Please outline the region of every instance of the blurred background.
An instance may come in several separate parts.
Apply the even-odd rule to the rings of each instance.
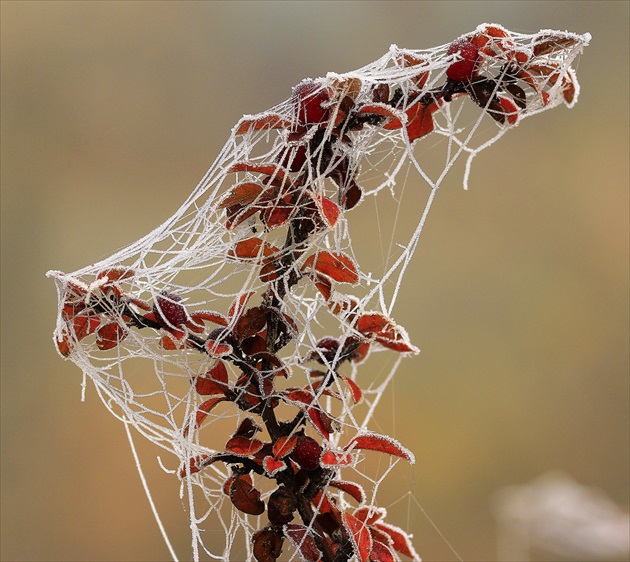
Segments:
[[[523,33],[548,28],[593,33],[592,44],[579,61],[580,99],[575,109],[560,108],[528,120],[474,160],[469,192],[455,176],[441,189],[394,313],[423,353],[404,362],[379,411],[376,422],[416,453],[417,465],[402,477],[386,479],[380,490],[381,503],[389,507],[390,521],[414,533],[414,545],[426,561],[496,560],[497,529],[491,506],[497,489],[530,481],[551,470],[561,470],[579,483],[599,489],[624,510],[628,508],[628,148],[628,2],[29,2],[1,2],[2,120],[2,548],[2,560],[165,560],[169,558],[139,481],[121,423],[109,415],[90,386],[82,403],[80,370],[57,356],[51,340],[57,306],[53,283],[43,276],[48,269],[71,271],[101,259],[148,232],[173,213],[208,168],[241,114],[259,112],[285,99],[300,79],[353,70],[380,57],[392,43],[416,49],[441,45],[487,21]],[[178,483],[146,464],[158,508],[183,560],[189,551],[188,521],[178,498]],[[562,560],[541,550],[530,553],[534,560]],[[155,457],[158,451],[144,445],[143,454]]]

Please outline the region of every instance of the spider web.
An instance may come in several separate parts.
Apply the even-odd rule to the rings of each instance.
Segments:
[[[60,353],[83,370],[112,414],[125,423],[132,445],[131,428],[168,453],[158,459],[164,470],[180,478],[180,495],[190,514],[193,559],[231,560],[237,556],[253,559],[251,536],[266,523],[265,516],[248,515],[232,505],[223,488],[231,473],[227,463],[213,462],[197,471],[194,463],[223,451],[232,432],[248,418],[258,421],[261,442],[268,438],[259,417],[228,400],[210,404],[197,385],[201,376],[224,364],[230,385],[242,374],[230,357],[229,331],[239,330],[255,340],[257,333],[242,317],[269,298],[268,288],[273,284],[288,337],[278,356],[275,391],[286,397],[293,387],[311,388],[313,400],[305,412],[319,411],[333,417],[332,431],[322,433],[321,423],[306,423],[306,433],[318,439],[328,451],[339,452],[355,435],[368,435],[375,409],[403,357],[416,351],[404,329],[391,320],[399,289],[437,191],[457,162],[463,162],[463,184],[467,187],[472,159],[525,118],[563,103],[572,108],[580,90],[571,65],[591,36],[546,30],[530,35],[507,32],[497,25],[482,25],[469,35],[486,41],[467,91],[454,82],[445,90],[446,71],[463,56],[445,45],[429,50],[407,50],[394,46],[380,59],[356,71],[305,81],[286,101],[261,114],[242,117],[217,158],[193,192],[172,217],[149,234],[106,259],[71,273],[49,271],[57,287],[59,308],[54,340]],[[377,209],[393,205],[396,215],[389,228],[380,220],[378,233],[385,260],[361,248],[361,240],[352,238],[363,202],[375,198]],[[287,207],[285,186],[299,177],[317,224],[306,240],[287,245],[291,209]],[[378,487],[402,455],[392,455],[375,470],[366,454],[336,472],[366,488],[366,505],[376,505]],[[344,364],[327,394],[319,390],[311,371],[336,365],[344,341],[369,343],[370,354]],[[357,329],[356,317],[362,314],[387,319],[394,337],[386,338]],[[291,420],[303,405],[286,398],[274,408],[279,419]],[[256,473],[253,483],[266,500],[273,491],[273,480]],[[332,489],[339,508],[357,507],[354,499]],[[285,543],[285,557],[305,559],[303,551]],[[295,259],[282,270],[277,261],[289,251]],[[357,396],[352,381],[360,382],[363,397]],[[307,113],[324,112],[313,120]],[[313,111],[311,101],[323,99]]]

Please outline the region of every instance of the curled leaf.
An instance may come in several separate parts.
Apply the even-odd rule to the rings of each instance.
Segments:
[[[340,282],[354,284],[358,283],[359,277],[357,267],[353,259],[342,253],[322,251],[308,257],[302,267],[303,271],[310,269],[335,281]]]
[[[345,451],[359,449],[373,450],[402,458],[413,464],[415,463],[415,458],[412,452],[407,449],[396,440],[390,437],[370,432],[355,436],[344,448]]]

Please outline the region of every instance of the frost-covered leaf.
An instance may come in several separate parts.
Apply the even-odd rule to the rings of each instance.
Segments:
[[[419,556],[415,550],[411,541],[411,537],[400,528],[383,522],[376,522],[373,526],[390,536],[393,542],[393,546],[395,550],[414,560],[420,560]]]
[[[203,376],[197,377],[195,381],[195,390],[201,395],[224,394],[228,388],[228,374],[225,365],[222,361],[218,360],[214,366]]]
[[[347,481],[332,480],[329,485],[345,492],[351,496],[359,503],[363,503],[365,500],[365,493],[363,488],[359,485],[355,483]]]
[[[360,561],[361,562],[367,562],[372,548],[372,538],[367,525],[349,513],[345,512],[342,515],[342,519],[344,526],[348,532],[354,546],[355,553]]]
[[[248,438],[240,435],[237,435],[228,440],[225,446],[225,451],[240,456],[248,456],[253,455],[263,448],[263,444],[260,440]]]
[[[301,562],[319,562],[321,559],[322,553],[317,547],[315,541],[305,526],[294,524],[286,524],[283,528],[284,535],[292,544],[296,548],[297,552],[300,557]]]
[[[401,445],[398,441],[391,437],[369,432],[356,436],[344,448],[344,450],[353,450],[360,449],[377,451],[402,458],[413,464],[416,462],[413,453]]]
[[[269,477],[273,477],[279,472],[283,470],[287,467],[286,463],[271,456],[266,456],[263,460],[263,467],[265,471]]]
[[[281,437],[274,443],[273,448],[273,453],[276,458],[279,459],[283,458],[292,452],[296,445],[298,440],[298,434],[291,434],[293,435]]]
[[[258,116],[249,116],[243,117],[235,128],[235,135],[241,135],[265,129],[275,129],[288,128],[292,123],[281,115],[274,113]]]
[[[358,283],[359,277],[357,267],[353,259],[343,253],[323,251],[321,251],[308,257],[304,263],[303,270],[307,270],[311,268],[319,274],[324,275],[335,281],[340,282],[354,284]]]
[[[370,555],[370,562],[396,562],[396,558],[389,546],[373,538],[372,549]]]
[[[253,486],[249,477],[242,475],[234,478],[229,488],[229,495],[230,499],[236,508],[245,513],[252,515],[261,515],[265,510],[265,505],[261,498],[260,492]]]
[[[128,331],[122,326],[115,322],[101,326],[96,332],[97,339],[96,341],[97,345],[100,350],[106,350],[114,348],[123,340],[127,337]]]

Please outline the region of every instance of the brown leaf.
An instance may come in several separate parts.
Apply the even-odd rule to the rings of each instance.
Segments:
[[[283,528],[285,536],[298,551],[302,562],[320,562],[322,555],[321,551],[317,547],[314,539],[308,531],[308,528],[302,525],[292,524],[286,524]]]
[[[274,255],[279,254],[281,250],[257,237],[252,237],[238,242],[233,249],[229,251],[228,255],[242,259],[259,259],[263,257],[268,257]]]
[[[252,535],[253,549],[253,555],[257,562],[274,562],[280,557],[282,550],[283,537],[270,528],[263,528]]]
[[[226,197],[219,203],[218,208],[221,209],[228,208],[237,205],[246,206],[257,200],[263,192],[265,188],[257,183],[247,182],[242,182],[231,188]]]

